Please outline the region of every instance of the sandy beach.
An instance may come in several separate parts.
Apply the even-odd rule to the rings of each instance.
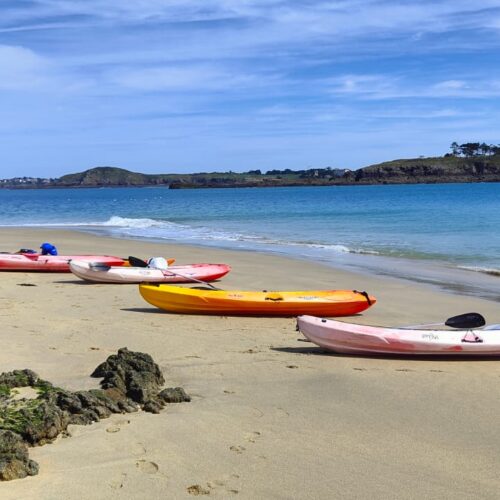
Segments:
[[[356,357],[330,354],[310,344],[298,341],[294,318],[248,318],[172,315],[153,308],[140,297],[137,285],[105,285],[85,283],[71,274],[0,273],[1,371],[29,368],[59,386],[72,390],[98,387],[98,380],[88,377],[95,367],[121,347],[149,353],[163,370],[168,386],[181,386],[193,397],[190,404],[169,405],[159,416],[142,412],[114,416],[89,426],[70,426],[70,436],[30,450],[30,456],[41,465],[37,476],[0,484],[0,499],[139,499],[190,498],[197,494],[217,498],[255,498],[443,499],[498,498],[500,483],[498,476],[500,439],[499,359],[481,360]],[[306,262],[269,255],[100,237],[78,232],[24,229],[0,229],[0,251],[14,251],[21,247],[37,248],[43,240],[56,244],[60,254],[93,253],[146,258],[155,255],[175,258],[177,263],[216,262],[231,264],[233,271],[219,283],[221,287],[247,289],[363,289],[376,296],[379,303],[360,316],[346,320],[379,325],[401,325],[441,321],[453,315],[474,311],[482,313],[490,323],[500,323],[500,308],[497,302],[445,293],[422,284],[352,273]]]

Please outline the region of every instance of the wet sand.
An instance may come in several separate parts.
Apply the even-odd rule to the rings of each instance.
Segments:
[[[246,318],[173,315],[155,309],[141,299],[136,285],[90,285],[69,274],[15,273],[0,273],[1,371],[30,368],[55,384],[73,390],[97,387],[98,380],[88,377],[96,366],[121,346],[151,354],[163,370],[168,386],[183,386],[193,399],[192,403],[168,406],[160,415],[141,413],[114,416],[89,426],[70,426],[71,436],[29,451],[40,466],[39,476],[0,484],[1,499],[137,499],[191,498],[202,493],[214,498],[309,498],[442,499],[497,498],[500,485],[498,477],[500,437],[499,359],[480,360],[356,357],[329,354],[310,344],[298,341],[294,318]],[[220,262],[230,264],[234,270],[219,283],[219,287],[249,289],[320,289],[341,288],[366,290],[377,297],[378,303],[362,315],[345,319],[367,324],[400,325],[440,321],[453,315],[473,311],[481,312],[491,323],[500,323],[500,308],[498,302],[444,293],[423,284],[354,273],[301,261],[261,254],[105,238],[75,232],[22,229],[1,229],[0,250],[7,251],[25,247],[37,248],[42,241],[54,242],[61,253],[93,253],[145,257],[156,255],[177,258],[177,263]]]

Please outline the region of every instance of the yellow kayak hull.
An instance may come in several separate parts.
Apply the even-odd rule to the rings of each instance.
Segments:
[[[334,316],[346,316],[356,314],[365,310],[376,302],[375,298],[363,292],[347,290],[297,291],[229,291],[181,287],[169,285],[144,284],[139,286],[140,293],[147,302],[163,310],[174,313],[255,316],[294,316],[299,315]]]

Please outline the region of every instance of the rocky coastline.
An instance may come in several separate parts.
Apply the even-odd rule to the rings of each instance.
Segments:
[[[0,180],[0,188],[13,189],[87,188],[120,187],[162,187],[173,189],[216,188],[280,187],[301,186],[340,186],[386,184],[414,184],[500,182],[500,154],[465,157],[445,155],[441,157],[394,160],[354,170],[334,168],[312,168],[305,170],[273,170],[263,173],[257,170],[242,173],[226,172],[209,172],[193,174],[144,174],[113,167],[97,167],[81,172],[67,175],[54,179],[24,177]]]
[[[68,425],[88,425],[115,414],[134,412],[140,410],[157,414],[169,403],[189,402],[191,399],[181,387],[160,389],[166,382],[159,367],[148,354],[130,351],[126,348],[120,348],[116,355],[111,355],[92,372],[91,377],[102,378],[101,389],[71,392],[54,386],[29,369],[17,370],[0,374],[0,480],[5,481],[39,474],[38,464],[29,458],[29,447],[43,445],[51,442],[61,434],[68,435]]]

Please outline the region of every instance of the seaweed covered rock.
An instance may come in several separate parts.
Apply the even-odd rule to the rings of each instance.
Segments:
[[[87,425],[116,413],[127,413],[136,411],[140,408],[151,413],[159,413],[166,404],[190,401],[190,397],[179,387],[160,390],[165,381],[159,367],[148,354],[130,351],[126,348],[122,348],[95,369],[91,376],[103,378],[101,389],[71,392],[54,386],[49,382],[39,378],[37,374],[30,370],[17,370],[0,374],[0,480],[8,480],[38,474],[38,465],[28,458],[28,445],[40,445],[51,441],[66,430],[69,424]],[[31,388],[31,395],[19,394],[21,388]]]
[[[150,355],[143,353],[130,351],[126,348],[121,348],[116,355],[109,356],[107,360],[98,366],[91,375],[93,377],[101,377],[104,379],[101,383],[102,389],[117,389],[129,398],[138,403],[143,404],[156,397],[161,387],[165,382],[159,366],[155,363]]]
[[[10,389],[17,388],[17,387],[34,386],[40,380],[37,374],[30,370],[26,369],[24,370],[15,370],[11,372],[5,372],[0,375],[0,396],[8,396],[10,393]]]
[[[9,430],[0,430],[0,480],[10,480],[38,474],[38,464],[29,458],[28,453],[28,446],[23,440],[21,436]]]
[[[35,399],[19,400],[16,405],[11,405],[11,416],[10,424],[11,429],[20,434],[27,443],[34,445],[40,445],[54,440],[61,432],[65,431],[69,423],[69,419],[68,414],[55,405],[41,397]]]

